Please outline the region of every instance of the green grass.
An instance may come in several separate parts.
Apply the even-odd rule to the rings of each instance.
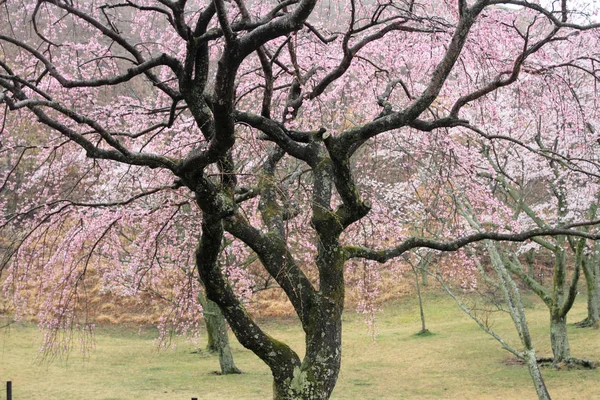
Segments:
[[[465,316],[449,298],[435,293],[428,293],[425,302],[427,327],[433,334],[419,336],[420,325],[416,299],[408,298],[387,305],[378,316],[377,341],[373,342],[366,326],[356,314],[349,312],[344,315],[343,364],[332,399],[536,399],[527,371],[523,366],[508,362],[509,354]],[[85,360],[75,352],[66,359],[41,364],[36,356],[41,336],[35,327],[28,325],[13,325],[10,329],[0,332],[0,381],[13,380],[13,399],[115,400],[142,399],[263,399],[272,398],[270,372],[260,360],[233,340],[234,354],[237,365],[246,373],[235,376],[220,376],[213,374],[218,368],[218,358],[195,352],[191,344],[183,341],[173,350],[158,352],[153,342],[154,332],[102,326],[96,333],[96,347],[90,358]],[[600,370],[586,371],[558,371],[547,368],[543,373],[551,395],[556,399],[597,398],[600,391]],[[569,326],[572,354],[578,357],[600,360],[600,330],[580,329]],[[545,307],[537,301],[532,301],[533,308],[528,309],[528,318],[539,356],[550,356],[548,317]],[[291,319],[264,322],[266,330],[302,353],[303,338],[300,327]],[[515,345],[516,335],[509,319],[502,315],[494,315],[494,327]],[[570,322],[575,322],[585,317],[585,298],[580,298],[570,316]],[[0,389],[0,400],[4,400],[4,391]]]

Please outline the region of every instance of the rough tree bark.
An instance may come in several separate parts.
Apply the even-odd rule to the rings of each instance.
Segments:
[[[567,332],[567,316],[558,310],[555,312],[551,312],[550,323],[550,335],[553,358],[553,364],[557,365],[563,362],[568,362],[571,358],[570,347]]]

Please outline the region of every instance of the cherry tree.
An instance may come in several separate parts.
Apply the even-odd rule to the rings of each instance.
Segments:
[[[567,315],[573,305],[577,292],[577,286],[582,268],[586,264],[586,260],[591,261],[585,253],[587,251],[585,239],[575,239],[568,237],[558,236],[551,240],[537,238],[533,239],[534,246],[547,250],[552,254],[553,262],[552,286],[548,289],[532,275],[523,265],[518,256],[523,250],[515,252],[503,252],[496,250],[502,257],[504,265],[515,274],[544,301],[550,312],[550,332],[554,364],[575,361],[571,356],[566,327]],[[541,211],[547,204],[532,206],[519,193],[524,193],[509,184],[504,176],[499,175],[498,179],[502,188],[507,194],[506,199],[510,201],[518,215],[520,208],[526,216],[539,226],[549,226],[547,210]],[[576,212],[567,202],[566,192],[557,186],[566,183],[555,180],[551,182],[550,188],[556,196],[556,203],[560,207],[555,215],[559,218],[565,218],[567,211]],[[566,257],[571,250],[572,254],[572,275],[569,280],[569,261]],[[582,192],[587,189],[578,184],[577,190],[571,190],[570,193],[578,193],[582,201]],[[597,207],[595,196],[592,196],[592,201],[588,203],[587,208],[593,210]],[[534,211],[535,207],[546,215],[542,216]],[[526,248],[531,250],[531,245]]]
[[[384,177],[374,181],[365,161],[378,160],[377,144],[408,136],[415,145],[409,156],[436,138],[444,144],[442,157],[453,157],[452,132],[485,138],[487,128],[501,123],[491,98],[524,77],[540,80],[546,68],[581,68],[593,74],[599,27],[585,3],[564,1],[547,6],[523,0],[431,1],[350,1],[320,3],[314,0],[270,2],[165,0],[99,1],[40,0],[29,3],[2,1],[0,36],[0,91],[2,145],[1,226],[5,251],[1,264],[5,289],[21,315],[36,301],[40,323],[51,333],[48,343],[59,343],[51,336],[78,324],[85,301],[86,271],[93,269],[107,284],[125,282],[133,289],[170,283],[190,316],[195,314],[200,283],[225,316],[238,340],[266,363],[273,373],[275,398],[329,399],[339,375],[346,261],[363,259],[383,263],[420,246],[448,252],[483,239],[522,241],[544,235],[574,235],[595,240],[597,234],[573,228],[596,223],[586,218],[552,226],[521,230],[447,230],[447,241],[407,234],[404,224],[418,224],[419,217],[382,185]],[[247,313],[238,283],[244,280],[218,263],[226,236],[253,252],[292,304],[306,335],[305,357],[266,333]],[[557,64],[551,54],[586,39],[582,56],[564,65]],[[533,104],[545,98],[534,92],[523,92],[517,104]],[[387,176],[392,189],[399,190],[409,181],[404,176]],[[195,268],[199,280],[172,277]],[[20,132],[19,121],[35,121],[30,131]],[[475,149],[463,155],[464,162],[480,155]],[[37,287],[35,299],[27,294],[32,286]],[[189,330],[198,322],[190,318]]]
[[[561,94],[560,100],[554,96],[545,96],[549,101],[527,106],[524,110],[519,110],[513,119],[531,122],[507,128],[519,132],[512,142],[503,147],[482,145],[482,153],[493,169],[486,176],[491,179],[500,200],[509,208],[513,215],[503,223],[516,224],[524,228],[532,226],[545,227],[568,223],[581,218],[595,218],[598,204],[599,185],[597,180],[598,172],[597,141],[592,123],[598,119],[594,86],[598,77],[576,68],[557,69],[549,65],[544,73],[544,86],[529,80],[515,87],[520,90],[534,90],[541,94],[546,92]],[[503,259],[507,268],[520,277],[548,306],[551,317],[551,340],[555,363],[568,362],[571,358],[566,331],[566,318],[576,296],[579,276],[584,269],[587,282],[590,320],[595,321],[597,298],[595,284],[595,270],[593,248],[595,244],[571,237],[558,236],[552,239],[534,238],[533,243],[525,245],[518,253],[530,251],[537,247],[549,251],[553,259],[552,288],[546,288],[522,265],[517,254],[507,255]],[[559,57],[554,57],[556,64],[568,64],[581,55],[577,46],[575,51],[566,51]],[[568,263],[573,264],[573,272],[569,283]],[[487,135],[502,134],[489,129]],[[533,151],[522,152],[525,148]]]
[[[560,99],[560,111],[556,112],[556,102],[529,104],[526,110],[513,110],[496,125],[480,131],[480,139],[451,133],[452,141],[444,144],[430,143],[426,155],[412,166],[420,172],[412,175],[411,182],[428,182],[428,194],[440,193],[434,198],[437,202],[434,208],[420,195],[418,201],[438,223],[451,220],[454,213],[462,217],[470,227],[482,232],[504,226],[509,230],[521,230],[533,226],[543,227],[556,226],[582,218],[595,218],[598,195],[596,177],[598,169],[596,136],[590,122],[598,118],[593,96],[586,96],[586,92],[597,78],[592,74],[584,73],[577,85],[573,85],[573,70],[557,71],[548,66],[542,87],[536,82],[527,81],[516,84],[511,90],[497,93],[493,101],[499,105],[516,104],[506,97],[518,95],[534,86],[538,91],[548,87],[566,93]],[[488,255],[489,268],[485,268],[480,260],[481,250],[458,256],[465,275],[468,269],[463,267],[474,263],[486,282],[502,294],[521,340],[523,351],[513,347],[453,294],[441,275],[436,276],[463,309],[487,332],[500,342],[502,347],[526,362],[540,400],[550,398],[540,372],[519,292],[511,273],[521,278],[546,304],[550,312],[550,337],[554,356],[551,360],[554,364],[571,363],[592,368],[595,363],[571,357],[566,329],[566,318],[575,298],[580,271],[587,265],[594,265],[596,243],[587,243],[584,238],[557,236],[553,238],[532,237],[532,242],[516,247],[485,241],[483,248]],[[540,247],[551,252],[554,261],[551,288],[546,288],[533,273],[521,264],[524,257],[532,267],[532,256],[542,256],[542,251],[531,252]],[[505,136],[501,146],[490,139],[506,132],[517,131],[517,135]],[[415,150],[420,146],[403,144],[398,148]],[[438,157],[450,148],[452,156],[445,159]],[[450,228],[456,232],[464,228],[460,223]],[[473,148],[479,149],[479,156],[472,155]],[[495,113],[489,112],[488,117],[493,118]],[[551,149],[546,146],[546,142],[552,143]],[[465,168],[463,173],[452,172]],[[437,236],[431,229],[428,234]],[[589,232],[589,227],[580,227]]]

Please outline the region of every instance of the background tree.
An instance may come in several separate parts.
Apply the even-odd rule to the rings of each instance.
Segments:
[[[598,195],[598,162],[594,148],[597,144],[586,133],[577,130],[585,128],[598,117],[595,97],[588,93],[588,85],[595,83],[598,77],[569,69],[557,71],[548,66],[543,87],[531,82],[525,82],[517,88],[542,92],[553,91],[564,93],[561,102],[551,101],[529,106],[515,117],[518,121],[524,117],[533,123],[503,148],[482,144],[482,154],[492,168],[491,173],[481,173],[490,178],[498,199],[509,208],[512,215],[504,221],[497,217],[495,221],[490,218],[491,223],[517,224],[522,227],[547,227],[568,223],[580,218],[595,218]],[[566,330],[566,319],[575,299],[579,277],[591,254],[588,246],[594,246],[583,239],[558,236],[552,239],[533,238],[534,245],[549,252],[553,260],[552,287],[546,288],[522,264],[515,251],[501,251],[505,266],[516,275],[542,299],[549,309],[551,317],[551,339],[555,363],[568,362],[571,358]],[[593,281],[593,272],[587,267],[588,284]],[[587,292],[594,305],[595,297],[593,289]],[[521,152],[524,147],[534,151]],[[547,115],[536,119],[536,115]]]
[[[412,142],[426,144],[436,136],[445,144],[443,157],[455,157],[450,132],[481,137],[488,126],[498,123],[493,96],[525,75],[534,80],[550,64],[558,68],[548,53],[586,41],[585,55],[571,63],[582,68],[596,47],[598,25],[589,22],[584,9],[564,1],[557,10],[521,0],[436,1],[342,2],[319,4],[314,0],[273,2],[157,0],[124,2],[41,0],[24,4],[7,0],[2,5],[0,76],[4,166],[1,193],[33,191],[38,197],[9,210],[4,199],[0,229],[16,238],[1,267],[11,296],[23,311],[29,302],[21,296],[28,285],[39,285],[44,305],[38,319],[53,334],[76,324],[85,288],[86,271],[93,265],[108,282],[117,274],[135,283],[161,281],[165,271],[194,263],[208,298],[218,304],[240,343],[260,357],[273,372],[275,398],[326,399],[335,387],[341,360],[341,317],[345,296],[344,263],[353,258],[383,263],[419,246],[449,252],[482,239],[521,241],[540,235],[576,235],[594,239],[597,235],[573,229],[586,221],[524,231],[447,231],[448,241],[403,236],[401,226],[389,218],[403,209],[364,188],[369,177],[358,161],[370,155],[368,144],[408,136]],[[290,300],[306,334],[305,358],[264,332],[250,316],[218,261],[226,232],[250,248]],[[40,125],[31,139],[18,136],[11,127],[22,118],[36,119]],[[12,172],[26,155],[37,168],[17,188]],[[131,246],[124,237],[133,226],[136,252],[128,263],[111,263]],[[357,230],[378,225],[368,241],[356,237]],[[521,103],[534,103],[541,98],[535,93],[522,93]],[[475,171],[460,169],[453,172],[467,180]],[[461,155],[461,165],[467,165],[474,152]],[[75,164],[75,179],[65,179]],[[377,238],[374,233],[387,230],[387,237]],[[48,242],[58,251],[46,253]],[[190,310],[197,296],[188,296]]]

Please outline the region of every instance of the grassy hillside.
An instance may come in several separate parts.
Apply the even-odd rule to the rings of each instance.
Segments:
[[[536,397],[526,369],[517,363],[458,309],[448,297],[432,291],[426,295],[425,304],[431,336],[421,337],[414,335],[420,328],[416,298],[408,297],[388,303],[377,316],[377,341],[373,341],[361,317],[349,311],[345,316],[343,365],[333,399],[532,399]],[[99,327],[96,333],[96,348],[88,360],[73,352],[69,358],[41,364],[36,356],[41,337],[36,327],[29,325],[13,325],[10,329],[0,331],[0,381],[13,380],[14,399],[62,399],[66,400],[157,399],[266,399],[272,397],[270,373],[261,361],[234,341],[234,355],[237,365],[246,373],[240,376],[217,376],[212,372],[219,368],[216,357],[196,352],[193,344],[181,340],[173,350],[157,352],[154,342],[157,333],[151,329],[127,329],[120,327]],[[596,399],[600,390],[600,371],[558,370],[546,368],[543,373],[552,396],[557,399]],[[573,356],[600,360],[600,330],[579,329],[569,326]],[[532,300],[528,315],[539,356],[550,356],[548,317],[544,306]],[[301,352],[303,340],[300,327],[291,319],[264,320],[267,331]],[[503,333],[515,344],[516,334],[507,316],[494,313],[493,328]],[[580,298],[570,316],[570,323],[585,317],[585,298]],[[4,399],[4,392],[0,390],[0,399]]]

